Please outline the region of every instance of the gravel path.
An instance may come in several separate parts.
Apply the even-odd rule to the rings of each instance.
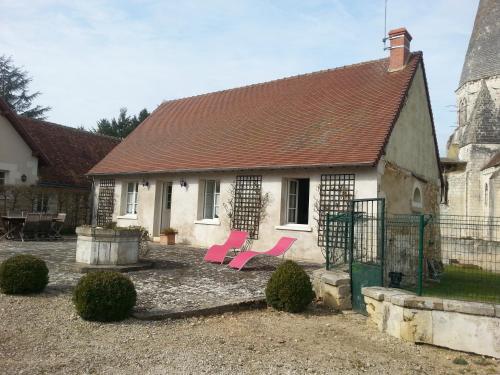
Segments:
[[[144,322],[131,319],[121,323],[105,324],[85,322],[75,315],[68,293],[53,292],[37,296],[0,296],[0,373],[5,374],[170,374],[174,373],[247,374],[273,373],[290,374],[316,373],[325,374],[339,373],[344,374],[434,374],[443,373],[500,374],[500,362],[493,360],[424,345],[419,346],[404,342],[380,333],[361,316],[356,314],[343,314],[333,315],[316,307],[307,314],[294,315],[268,310],[245,312],[205,318],[155,322]],[[451,361],[462,356],[469,364],[459,366]]]

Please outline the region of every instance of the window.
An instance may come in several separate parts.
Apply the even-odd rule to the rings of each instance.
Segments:
[[[203,215],[203,219],[210,219],[219,218],[220,192],[220,181],[214,180],[205,180],[204,196]]]
[[[47,212],[48,208],[48,202],[49,198],[47,194],[41,193],[40,193],[34,198],[33,203],[33,212]]]
[[[4,171],[0,171],[0,186],[1,186],[5,185],[6,181],[6,172]]]
[[[412,200],[411,205],[412,203],[412,207],[420,210],[423,207],[422,200],[421,190],[418,186],[414,188]]]
[[[128,182],[127,195],[127,200],[126,213],[129,214],[137,214],[138,198],[138,182],[130,182],[129,184]]]
[[[304,224],[308,224],[309,202],[309,179],[289,179],[287,186],[287,209],[286,213],[287,223]]]

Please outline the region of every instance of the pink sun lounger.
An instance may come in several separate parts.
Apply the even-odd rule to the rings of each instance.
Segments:
[[[235,269],[240,270],[246,265],[246,263],[256,256],[261,255],[273,256],[277,257],[283,255],[292,245],[296,240],[296,238],[286,237],[282,237],[276,244],[273,248],[265,252],[247,251],[242,252],[232,259],[228,266]]]
[[[219,263],[223,263],[228,252],[232,249],[240,249],[245,243],[248,237],[248,233],[244,231],[231,231],[230,235],[224,244],[220,245],[216,244],[211,246],[208,250],[204,258],[205,262]]]

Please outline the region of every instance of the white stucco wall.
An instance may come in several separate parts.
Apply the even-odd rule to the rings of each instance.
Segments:
[[[158,236],[159,202],[161,191],[161,182],[170,180],[173,184],[170,226],[178,230],[177,242],[200,247],[207,247],[216,243],[223,243],[229,234],[229,220],[222,204],[228,201],[231,183],[235,180],[236,173],[204,173],[206,174],[141,176],[134,178],[117,178],[115,190],[115,211],[113,217],[119,226],[140,225],[146,227],[154,236]],[[270,202],[267,209],[267,215],[259,230],[259,239],[253,242],[252,248],[258,251],[264,251],[273,246],[280,237],[287,236],[298,238],[296,242],[287,254],[288,258],[306,260],[323,263],[324,259],[320,249],[317,245],[317,230],[313,209],[321,174],[355,173],[355,198],[372,198],[377,196],[377,173],[375,167],[349,170],[341,169],[268,171],[251,173],[247,172],[238,173],[242,175],[262,175],[262,193],[270,193]],[[309,222],[307,226],[300,226],[300,230],[291,226],[279,228],[283,223],[282,184],[285,178],[310,178],[309,205]],[[199,216],[199,201],[200,191],[203,187],[199,182],[206,179],[220,180],[221,205],[219,222],[205,223]],[[128,181],[139,181],[138,211],[137,215],[125,215],[125,192]],[[187,188],[179,186],[182,178],[188,183]],[[149,186],[142,186],[142,181],[147,181]]]
[[[432,183],[439,184],[439,165],[436,152],[436,147],[433,134],[431,114],[430,114],[426,95],[423,71],[420,65],[419,66],[409,90],[407,98],[394,127],[385,150],[385,160],[425,178]]]
[[[407,98],[396,122],[385,149],[385,154],[378,165],[380,189],[379,196],[386,198],[386,208],[388,213],[397,214],[420,213],[418,212],[435,213],[439,210],[440,181],[439,166],[433,132],[431,115],[427,98],[423,70],[419,65],[409,90]],[[416,206],[412,199],[416,188],[420,189],[422,196],[422,205]]]
[[[0,171],[6,171],[6,184],[14,185],[15,184],[23,184],[27,186],[37,183],[38,159],[32,155],[32,151],[13,127],[7,118],[0,115]],[[26,182],[20,181],[23,174],[27,176]]]

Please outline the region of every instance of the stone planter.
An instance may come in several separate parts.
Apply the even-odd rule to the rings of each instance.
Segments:
[[[175,245],[175,236],[176,236],[174,232],[173,234],[169,234],[165,235],[167,236],[167,244],[170,245]]]
[[[119,230],[90,227],[76,227],[77,238],[76,261],[78,263],[90,265],[121,266],[129,265],[138,263],[139,248],[141,232],[138,230]]]
[[[172,234],[160,234],[160,244],[167,245],[175,245],[175,233],[170,233]]]

